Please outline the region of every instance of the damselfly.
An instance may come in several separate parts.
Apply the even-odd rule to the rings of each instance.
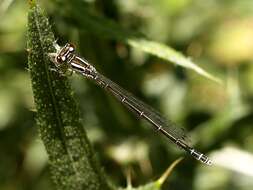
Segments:
[[[185,134],[180,129],[182,128],[175,128],[173,123],[163,118],[159,113],[149,106],[128,92],[112,81],[101,74],[90,64],[84,59],[80,57],[75,53],[75,47],[71,44],[67,43],[65,46],[61,47],[56,44],[55,47],[57,51],[56,53],[49,53],[50,59],[55,65],[58,71],[62,73],[68,71],[72,72],[77,73],[95,82],[99,86],[107,91],[115,97],[125,106],[130,110],[148,122],[158,131],[159,131],[169,139],[176,145],[192,155],[196,159],[208,165],[212,164],[211,160],[207,156],[196,150],[187,144],[185,140]]]

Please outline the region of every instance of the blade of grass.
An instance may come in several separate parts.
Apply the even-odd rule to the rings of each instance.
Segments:
[[[80,122],[78,110],[70,86],[66,77],[61,76],[57,73],[50,70],[50,62],[47,53],[56,51],[53,46],[54,37],[47,19],[40,8],[37,6],[35,1],[30,1],[31,7],[28,14],[28,62],[37,114],[37,123],[39,127],[39,133],[46,148],[49,158],[53,181],[55,182],[57,189],[76,190],[102,190],[111,189],[107,183],[105,177],[101,171],[100,167],[97,162],[92,149],[85,132]]]

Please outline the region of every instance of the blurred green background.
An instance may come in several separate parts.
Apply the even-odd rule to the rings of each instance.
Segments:
[[[61,0],[40,0],[40,4],[48,15],[59,44],[70,42],[76,44],[79,53],[96,66],[98,70],[161,112],[166,117],[185,127],[189,133],[191,144],[211,157],[215,166],[207,167],[187,156],[176,168],[163,186],[164,189],[185,190],[248,190],[253,189],[253,65],[253,0],[247,0],[105,0],[75,0],[71,1]],[[36,111],[34,106],[31,86],[27,69],[26,36],[28,3],[23,0],[0,0],[0,186],[0,190],[54,189],[50,176],[46,153],[38,134],[35,122]],[[90,82],[74,75],[70,79],[79,105],[83,124],[93,145],[99,159],[111,181],[120,187],[126,187],[126,175],[130,170],[133,187],[144,184],[158,178],[173,161],[184,154],[168,142],[165,138],[158,135],[144,122],[138,120],[109,95]],[[108,39],[78,25],[64,10],[69,7],[74,8],[79,3],[96,15],[113,20],[126,29],[144,34],[148,38],[165,44],[185,54],[201,67],[224,81],[221,85],[197,75],[193,72],[164,61],[117,41]]]

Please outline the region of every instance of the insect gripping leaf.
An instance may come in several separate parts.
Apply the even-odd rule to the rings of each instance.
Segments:
[[[40,8],[33,3],[28,14],[28,47],[29,51],[28,62],[37,114],[37,123],[39,127],[39,132],[48,154],[52,173],[52,177],[56,185],[57,189],[80,190],[82,189],[99,190],[110,189],[94,157],[93,152],[84,130],[80,122],[78,110],[72,94],[70,86],[66,78],[51,70],[50,61],[48,56],[48,52],[54,52],[55,50],[53,43],[55,40],[47,19]]]

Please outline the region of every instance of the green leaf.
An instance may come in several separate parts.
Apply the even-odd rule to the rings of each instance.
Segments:
[[[194,63],[188,58],[181,53],[168,46],[164,44],[148,40],[142,35],[131,32],[124,29],[118,25],[114,22],[105,18],[97,16],[90,12],[86,7],[80,0],[74,0],[70,2],[65,0],[64,3],[59,4],[58,10],[66,19],[70,21],[70,24],[73,24],[73,20],[80,28],[98,36],[116,40],[120,41],[127,44],[132,47],[137,48],[145,52],[158,57],[175,64],[192,70],[201,75],[216,82],[221,83],[220,79],[207,72],[203,69]]]
[[[184,55],[170,47],[160,43],[143,39],[133,38],[128,38],[127,40],[128,44],[143,51],[163,59],[169,61],[186,68],[193,70],[199,74],[203,76],[216,82],[221,83],[221,80],[205,71],[205,70],[195,64],[188,58],[184,56]]]
[[[53,179],[56,185],[57,189],[76,190],[102,190],[111,189],[107,183],[105,178],[94,156],[94,154],[83,127],[80,122],[78,109],[71,89],[68,81],[65,77],[61,76],[56,72],[50,70],[50,62],[47,54],[55,51],[53,44],[55,39],[47,19],[40,8],[36,4],[33,0],[28,15],[28,53],[29,51],[28,61],[37,113],[37,123],[39,127],[39,132],[47,151]]]
[[[136,188],[132,187],[131,182],[128,182],[128,184],[127,188],[121,188],[118,190],[161,190],[162,186],[166,180],[170,175],[174,169],[183,159],[184,158],[180,158],[176,160],[168,167],[168,168],[161,177],[157,180],[153,182],[151,182],[147,184]]]

